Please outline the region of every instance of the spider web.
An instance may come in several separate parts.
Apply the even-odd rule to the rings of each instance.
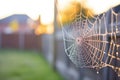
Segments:
[[[62,28],[63,34],[64,46],[66,54],[67,54],[74,64],[81,68],[94,68],[99,70],[100,69],[107,66],[111,67],[118,75],[120,78],[120,13],[116,13],[112,8],[110,10],[106,12],[96,16],[91,18],[89,18],[86,16],[81,12],[74,17],[72,22],[65,24],[67,25],[62,25],[63,27]],[[71,12],[71,17],[74,13],[74,10],[72,14]],[[83,18],[84,16],[84,20]]]

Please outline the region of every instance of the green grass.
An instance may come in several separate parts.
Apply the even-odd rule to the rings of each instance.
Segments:
[[[63,80],[61,76],[51,68],[42,56],[36,52],[32,51],[24,51],[16,50],[4,49],[0,49],[0,80]]]

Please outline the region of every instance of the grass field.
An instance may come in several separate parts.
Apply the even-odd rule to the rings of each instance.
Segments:
[[[63,80],[61,76],[56,72],[55,73],[45,60],[41,55],[34,51],[22,51],[18,50],[4,49],[0,49],[0,80]]]

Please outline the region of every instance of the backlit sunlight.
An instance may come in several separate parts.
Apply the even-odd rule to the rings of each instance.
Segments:
[[[50,24],[46,25],[41,25],[37,26],[36,30],[35,28],[35,33],[36,35],[45,34],[51,34],[55,31],[54,30],[53,24]]]
[[[108,0],[110,1],[106,0],[58,0],[58,4],[59,14],[58,19],[61,23],[62,21],[62,24],[65,24],[72,21],[77,13],[80,12],[81,7],[81,5],[83,10],[82,13],[84,13],[84,15],[88,17],[92,17],[93,15],[97,15],[102,13],[108,10],[112,7],[114,7],[120,4],[120,0]]]
[[[39,14],[41,17],[41,23],[44,24],[49,24],[53,22],[54,16],[54,0],[16,0],[18,1],[14,0],[0,0],[0,19],[4,18],[13,14],[26,14],[31,17],[31,18],[35,20],[35,18],[36,20]],[[108,0],[110,1],[106,0],[58,0],[58,4],[59,4],[58,6],[60,10],[64,10],[69,7],[66,6],[69,6],[71,2],[75,1],[81,3],[85,2],[84,3],[83,6],[84,6],[93,11],[95,15],[96,14],[99,14],[106,11],[107,10],[111,7],[115,6],[119,4],[120,4],[120,0]],[[72,8],[71,10],[73,10]],[[69,12],[71,12],[70,10]]]
[[[82,3],[82,6],[89,8],[87,9],[92,9],[93,10],[95,14],[99,14],[104,12],[112,7],[116,6],[120,4],[120,0],[108,0],[110,1],[106,0],[58,0],[59,5],[58,6],[60,10],[62,10],[66,9],[68,5],[70,5],[71,2],[77,2]]]

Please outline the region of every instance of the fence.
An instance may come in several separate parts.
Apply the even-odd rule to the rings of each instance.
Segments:
[[[19,33],[9,34],[1,33],[0,36],[0,47],[3,48],[11,48],[26,49],[31,49],[40,50],[41,48],[41,41],[40,36],[36,36],[35,34],[31,33]]]

